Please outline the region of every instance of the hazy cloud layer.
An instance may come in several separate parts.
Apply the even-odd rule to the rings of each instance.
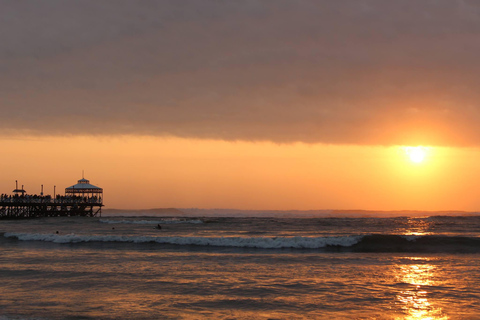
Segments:
[[[422,0],[266,1],[229,1],[197,0],[147,1],[98,0],[66,1],[62,0],[34,1],[0,0],[0,132],[4,134],[32,133],[61,134],[144,134],[236,140],[269,140],[279,142],[300,141],[330,143],[480,145],[480,1]]]

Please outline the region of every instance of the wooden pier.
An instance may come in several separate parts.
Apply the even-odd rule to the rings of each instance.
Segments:
[[[101,209],[103,205],[101,201],[89,198],[85,199],[80,197],[62,197],[59,199],[51,199],[47,197],[28,197],[28,195],[23,197],[1,198],[0,203],[0,219],[18,219],[29,218],[52,217],[82,216],[93,217],[101,214]]]
[[[103,189],[90,184],[88,180],[82,178],[76,185],[66,188],[64,196],[56,195],[53,197],[49,195],[43,195],[43,185],[41,195],[29,195],[23,188],[19,189],[17,185],[12,195],[2,194],[0,197],[0,219],[20,219],[50,217],[66,217],[77,216],[90,217],[101,216],[101,209],[103,206]]]

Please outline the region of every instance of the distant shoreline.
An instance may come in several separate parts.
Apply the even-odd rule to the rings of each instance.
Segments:
[[[254,217],[277,218],[376,218],[411,217],[450,216],[473,216],[480,215],[480,212],[456,211],[452,210],[438,211],[404,210],[387,211],[371,210],[253,210],[231,209],[220,209],[176,208],[153,208],[151,209],[103,209],[102,216],[162,216],[185,217]]]

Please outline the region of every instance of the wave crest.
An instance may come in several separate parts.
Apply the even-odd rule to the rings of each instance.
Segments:
[[[153,243],[177,245],[211,246],[222,247],[255,248],[270,249],[292,248],[303,249],[312,249],[323,248],[327,246],[351,246],[358,242],[361,236],[335,237],[168,237],[146,236],[125,236],[103,235],[83,235],[69,234],[65,235],[53,234],[6,233],[5,232],[4,237],[9,238],[14,238],[23,241],[42,241],[58,243],[102,242],[141,243]]]
[[[480,238],[474,237],[439,236],[420,236],[386,235],[379,234],[350,236],[328,237],[216,237],[146,236],[119,236],[113,235],[41,234],[19,233],[5,233],[3,237],[16,239],[22,241],[41,241],[57,243],[107,242],[118,243],[155,243],[169,245],[215,247],[274,249],[317,249],[321,251],[338,252],[423,252],[480,253]]]

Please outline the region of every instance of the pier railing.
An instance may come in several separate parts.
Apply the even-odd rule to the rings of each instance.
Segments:
[[[17,195],[0,195],[0,202],[5,203],[9,203],[16,204],[14,203],[23,204],[30,203],[53,204],[51,205],[59,204],[57,205],[74,203],[81,204],[102,204],[102,198],[97,196],[91,197],[69,196],[58,196],[54,198],[50,196],[24,195],[19,196]]]
[[[77,196],[61,196],[59,195],[54,198],[50,196],[26,195],[8,195],[2,194],[0,197],[0,219],[14,219],[29,218],[52,217],[88,216],[93,217],[101,214],[101,209],[103,206],[102,197],[98,196],[91,196],[87,197]]]

